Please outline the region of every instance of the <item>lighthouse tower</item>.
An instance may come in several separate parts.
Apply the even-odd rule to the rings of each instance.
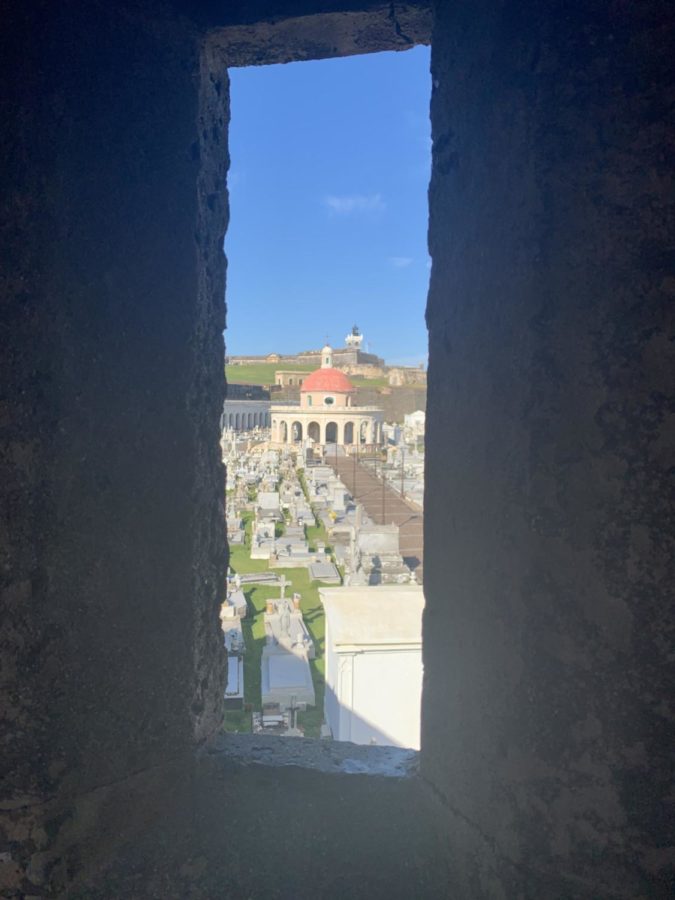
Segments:
[[[359,326],[354,325],[350,333],[346,336],[345,341],[346,347],[356,350],[360,350],[363,342],[363,336],[358,327]]]

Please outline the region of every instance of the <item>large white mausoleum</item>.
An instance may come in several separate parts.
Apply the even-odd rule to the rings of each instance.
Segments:
[[[325,686],[324,711],[326,722],[334,739],[361,744],[378,744],[419,749],[423,669],[422,656],[422,619],[424,600],[422,587],[415,585],[384,585],[318,589],[325,612]]]
[[[348,377],[341,371],[333,367],[333,350],[328,345],[323,348],[321,367],[310,374],[302,383],[299,403],[281,403],[270,406],[272,443],[285,444],[302,443],[308,438],[320,445],[331,444],[347,445],[356,444],[381,444],[383,440],[383,411],[375,406],[356,406],[353,402],[355,389]]]

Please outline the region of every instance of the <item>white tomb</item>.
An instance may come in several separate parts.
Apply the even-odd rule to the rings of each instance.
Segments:
[[[376,744],[420,749],[420,711],[422,684],[422,615],[424,604],[422,588],[416,585],[385,585],[318,589],[326,614],[325,651],[325,686],[324,715],[334,739],[362,744]]]
[[[340,584],[340,575],[335,565],[329,561],[323,562],[315,562],[309,565],[309,572],[311,580],[314,580],[329,584]]]
[[[228,595],[226,599],[221,606],[220,617],[223,629],[224,630],[232,626],[226,623],[226,620],[230,620],[236,617],[245,617],[248,611],[246,598],[243,590],[235,588]]]
[[[278,492],[274,491],[259,491],[257,499],[257,505],[265,514],[278,513],[280,508],[280,497]]]
[[[244,700],[244,671],[243,656],[245,649],[243,633],[240,619],[236,618],[227,623],[223,622],[224,640],[228,656],[227,677],[224,699],[226,708],[242,708]]]
[[[315,659],[315,649],[314,644],[305,624],[300,607],[300,594],[295,594],[292,601],[282,597],[278,600],[267,600],[267,609],[263,616],[266,640],[269,645],[278,645],[299,655],[304,655],[309,659]],[[282,595],[287,583],[285,578],[281,578]]]
[[[262,683],[261,687],[263,707],[278,706],[281,711],[293,708],[303,709],[316,703],[314,690],[309,663],[306,655],[293,652],[279,645],[269,644],[263,647],[261,666]]]
[[[225,700],[225,708],[242,708],[244,700],[244,665],[242,656],[231,656],[228,658],[227,681],[224,698]]]

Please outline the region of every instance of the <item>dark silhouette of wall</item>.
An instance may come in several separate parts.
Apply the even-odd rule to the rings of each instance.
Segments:
[[[434,259],[427,315],[430,339],[425,516],[425,682],[422,770],[447,803],[461,897],[666,897],[672,889],[667,850],[674,824],[664,805],[671,777],[672,722],[663,704],[673,672],[668,656],[673,633],[673,366],[672,316],[675,207],[670,189],[674,147],[672,42],[675,37],[673,11],[658,3],[642,5],[520,3],[505,5],[437,4],[432,47],[433,174],[430,192],[430,249]]]

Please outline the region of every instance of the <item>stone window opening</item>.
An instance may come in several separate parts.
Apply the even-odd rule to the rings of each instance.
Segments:
[[[316,28],[331,16],[317,16],[312,28],[307,21],[298,24],[297,33],[288,26],[289,48],[282,53],[278,43],[261,38],[262,44],[258,42],[254,29],[243,32],[237,29],[226,29],[212,36],[207,55],[212,72],[211,81],[226,81],[221,67],[269,64],[281,62],[340,57],[391,50],[406,50],[418,45],[430,43],[430,14],[427,8],[408,8],[405,36],[391,9],[387,9],[385,21],[380,20],[380,28],[373,29],[373,21],[382,17],[382,11],[352,14],[349,28],[339,27],[340,40],[329,52],[324,46],[317,54],[314,38]],[[353,767],[353,772],[370,772],[404,777],[415,771],[418,751],[391,745],[353,745],[345,743],[344,748],[358,747],[360,762]],[[308,424],[307,436],[317,440],[325,438],[325,443],[337,445],[344,435],[344,426],[329,421],[322,436],[317,423]],[[298,764],[314,767],[316,751],[312,747],[312,738],[294,742],[294,758]],[[247,745],[254,756],[257,735],[235,735],[239,752],[248,752]],[[295,429],[282,422],[279,426],[281,440],[288,434],[295,436]],[[347,435],[349,444],[355,440],[355,426],[351,421]],[[335,398],[327,395],[321,403],[328,408],[335,404]],[[233,734],[223,736],[225,750]],[[324,365],[331,365],[331,356],[323,355]],[[340,747],[341,741],[329,741],[330,746]],[[312,406],[313,397],[309,394],[306,405]],[[346,405],[354,406],[350,396]],[[362,442],[369,439],[363,431]],[[297,379],[300,386],[304,379]],[[289,739],[279,738],[282,743]]]
[[[3,19],[4,167],[2,415],[3,571],[3,777],[0,895],[11,897],[285,897],[362,898],[671,897],[672,859],[664,840],[672,771],[670,602],[674,577],[670,397],[673,230],[669,162],[675,8],[653,0],[637,4],[433,3],[433,148],[429,232],[433,263],[427,310],[430,344],[426,519],[433,533],[426,546],[425,691],[419,777],[394,777],[383,749],[219,735],[224,669],[222,638],[214,627],[225,564],[218,420],[222,410],[227,67],[403,47],[422,39],[409,4],[322,0],[91,4],[26,1],[7,5]]]

